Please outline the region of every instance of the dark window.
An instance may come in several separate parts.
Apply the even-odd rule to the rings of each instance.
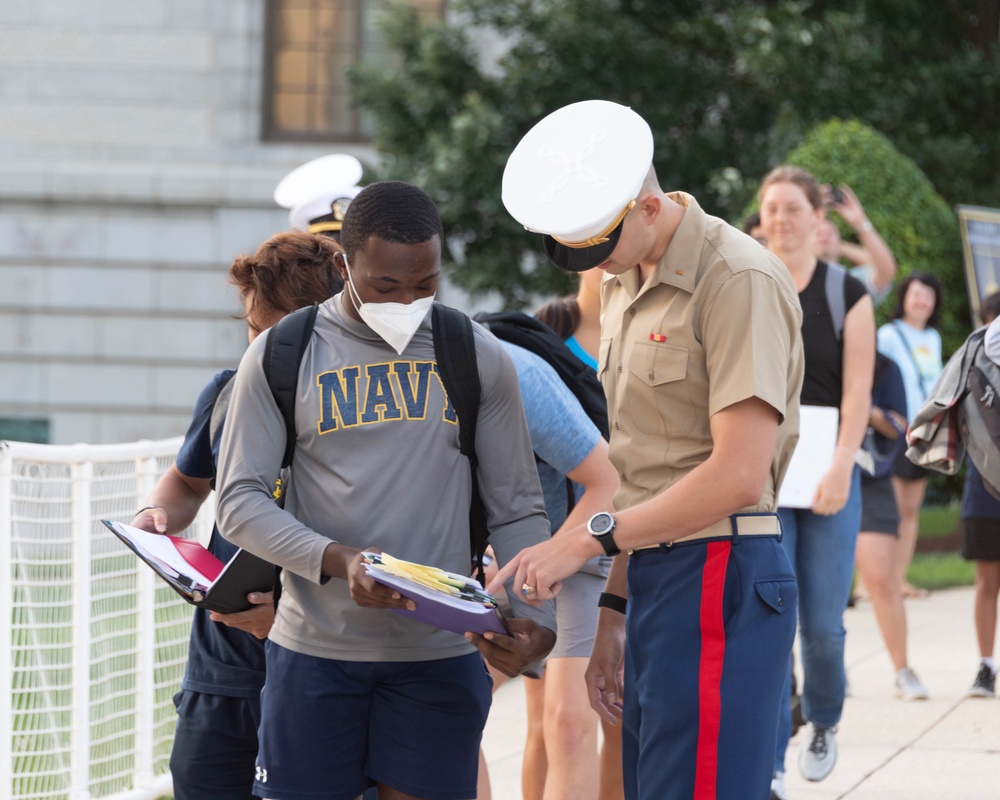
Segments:
[[[0,440],[16,441],[47,444],[50,440],[49,420],[45,419],[13,418],[0,418]]]
[[[378,18],[385,5],[377,0],[268,0],[266,7],[263,136],[269,140],[339,141],[370,139],[371,125],[364,113],[350,106],[348,71],[352,64],[362,59],[369,61],[390,58],[378,27]],[[405,0],[418,9],[424,19],[440,18],[444,11],[444,0]]]

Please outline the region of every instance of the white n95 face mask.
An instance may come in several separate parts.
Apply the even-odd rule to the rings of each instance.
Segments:
[[[354,285],[346,254],[343,255],[348,278],[348,284],[358,311],[363,321],[400,355],[412,339],[433,303],[434,295],[416,300],[409,304],[391,302],[379,303],[363,303]]]

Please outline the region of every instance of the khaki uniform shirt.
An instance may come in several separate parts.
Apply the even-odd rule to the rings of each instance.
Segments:
[[[799,397],[804,370],[800,304],[787,268],[758,243],[717,218],[707,215],[692,196],[679,192],[668,195],[687,209],[662,259],[643,286],[638,269],[606,279],[602,287],[602,335],[598,370],[609,401],[610,457],[622,480],[614,505],[619,510],[632,507],[662,492],[707,459],[713,448],[709,417],[722,409],[755,396],[779,411],[780,425],[768,480],[760,502],[744,512],[775,511],[777,492],[798,437]]]

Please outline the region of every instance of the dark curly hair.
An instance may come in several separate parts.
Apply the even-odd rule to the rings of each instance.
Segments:
[[[443,226],[440,215],[433,201],[428,194],[418,187],[401,181],[384,181],[371,184],[362,190],[352,201],[346,212],[341,233],[341,244],[349,259],[364,248],[369,238],[376,237],[384,241],[401,244],[417,244],[426,242],[436,236],[443,242]]]
[[[341,248],[332,238],[299,231],[288,231],[276,235],[261,245],[253,255],[241,255],[233,261],[228,274],[228,282],[237,287],[243,300],[250,294],[252,300],[245,316],[260,320],[289,313],[299,308],[323,301],[341,290],[343,283],[334,266],[334,256]]]

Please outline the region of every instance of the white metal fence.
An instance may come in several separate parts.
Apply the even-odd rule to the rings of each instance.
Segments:
[[[181,600],[102,525],[101,518],[129,521],[159,476],[173,462],[181,438],[114,445],[52,446],[0,441],[0,797],[15,800],[141,800],[171,793],[168,763],[175,716],[171,700],[183,677],[192,608]],[[211,503],[195,525],[211,525]]]

